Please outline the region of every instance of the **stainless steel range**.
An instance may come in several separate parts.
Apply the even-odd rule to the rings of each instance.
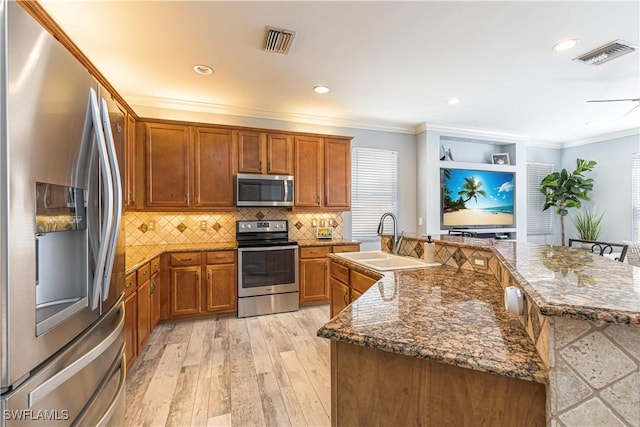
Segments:
[[[288,221],[284,220],[274,221],[236,221],[236,235],[238,246],[238,317],[245,317],[299,310],[298,260],[298,246],[296,242],[288,240]]]

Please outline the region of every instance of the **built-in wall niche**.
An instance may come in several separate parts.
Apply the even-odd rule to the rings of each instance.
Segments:
[[[468,137],[450,136],[441,135],[440,138],[440,160],[467,163],[494,164],[498,159],[503,161],[508,158],[508,161],[501,164],[517,165],[516,144],[512,142],[507,143],[503,141],[482,140]],[[503,154],[503,156],[497,156]]]

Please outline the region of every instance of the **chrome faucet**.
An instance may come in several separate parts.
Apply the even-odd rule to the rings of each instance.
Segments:
[[[392,254],[397,254],[400,248],[401,242],[402,244],[404,232],[403,231],[399,237],[397,234],[397,218],[392,212],[388,212],[383,214],[380,220],[377,231],[378,235],[381,235],[384,231],[384,221],[389,215],[393,221]]]

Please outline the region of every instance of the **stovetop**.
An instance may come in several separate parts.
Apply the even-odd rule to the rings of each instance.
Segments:
[[[289,240],[288,233],[288,220],[274,220],[272,221],[236,221],[236,239],[239,247],[259,247],[274,246],[297,245],[297,242]]]

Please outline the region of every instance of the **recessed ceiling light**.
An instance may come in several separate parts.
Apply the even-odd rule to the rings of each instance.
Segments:
[[[209,75],[213,74],[213,69],[209,66],[202,64],[198,64],[193,67],[193,70],[197,73],[203,75]]]
[[[462,101],[459,98],[453,97],[447,100],[447,102],[448,105],[455,105],[460,103]]]
[[[330,91],[329,87],[325,86],[315,86],[313,89],[316,93],[323,94],[327,93]]]
[[[554,46],[553,44],[552,50],[557,51],[564,51],[570,49],[574,47],[579,43],[579,39],[569,39],[558,42]]]

